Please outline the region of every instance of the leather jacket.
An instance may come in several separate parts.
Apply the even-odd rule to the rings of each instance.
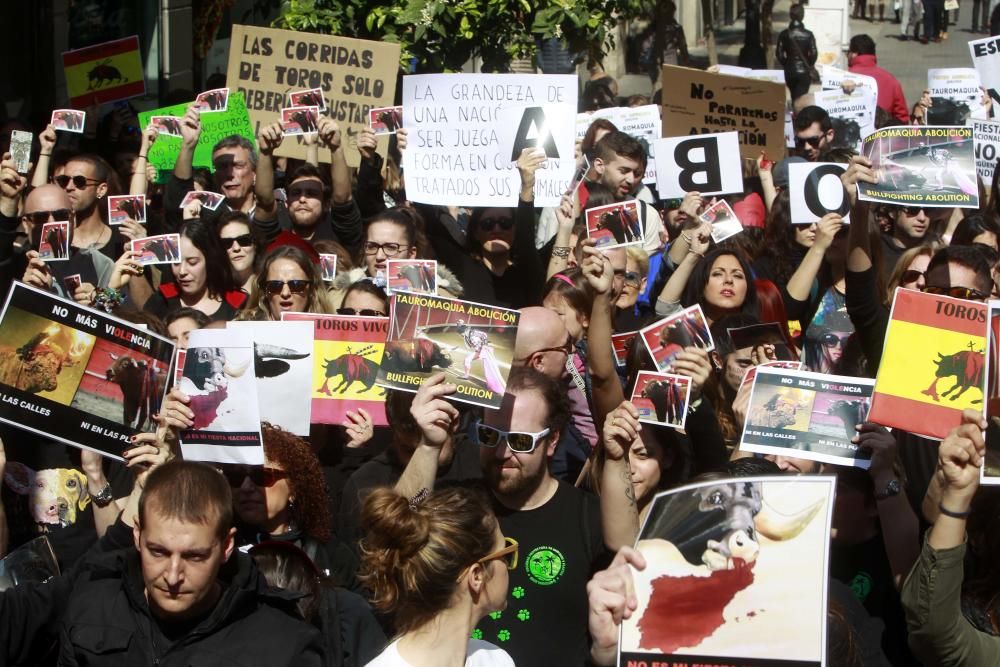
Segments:
[[[813,33],[805,28],[801,21],[789,23],[789,27],[781,32],[778,38],[776,49],[776,58],[783,66],[786,73],[795,75],[808,74],[816,61],[818,53]]]

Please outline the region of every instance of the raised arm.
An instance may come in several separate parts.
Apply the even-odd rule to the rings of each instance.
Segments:
[[[838,213],[828,213],[817,224],[816,236],[814,242],[789,280],[786,289],[789,295],[797,301],[803,302],[808,299],[814,282],[823,262],[825,254],[831,245],[836,235],[843,226],[843,219]]]
[[[257,136],[259,156],[256,174],[255,191],[257,207],[254,213],[254,219],[263,222],[269,222],[275,220],[277,216],[277,203],[274,196],[274,176],[273,153],[282,143],[284,136],[281,125],[276,123],[261,127]]]
[[[353,195],[351,173],[346,161],[345,152],[342,145],[342,133],[337,122],[326,116],[319,118],[318,127],[319,141],[331,151],[331,166],[332,200],[333,205],[344,204],[352,200]]]
[[[684,240],[684,244],[687,248],[683,257],[680,262],[676,262],[676,267],[656,299],[654,308],[657,313],[664,315],[676,310],[679,305],[687,283],[696,266],[703,258],[708,249],[711,236],[711,228],[709,223],[699,223],[699,227],[686,232],[687,236]],[[671,252],[675,249],[672,245]]]
[[[847,261],[847,271],[859,273],[867,270],[873,266],[871,250],[869,240],[869,210],[868,203],[857,199],[857,182],[877,183],[877,181],[869,160],[861,155],[853,157],[848,168],[840,178],[852,205],[851,214],[852,223],[849,232],[849,249]]]
[[[148,152],[158,136],[158,129],[151,124],[142,132],[139,152],[133,166],[129,188],[129,194],[136,195],[145,195],[148,190],[149,176],[147,168],[148,164]]]
[[[420,432],[420,439],[402,475],[395,485],[396,491],[408,498],[412,498],[422,489],[433,490],[438,469],[441,448],[452,442],[452,437],[458,424],[459,414],[456,408],[444,398],[456,392],[456,386],[447,382],[444,373],[437,373],[428,378],[421,386],[414,397],[410,412]]]
[[[575,222],[572,199],[567,195],[563,195],[560,205],[556,210],[557,230],[546,274],[546,280],[554,275],[563,271],[567,268],[569,255],[572,250],[570,246],[571,235]]]
[[[702,221],[698,217],[704,202],[699,192],[694,191],[686,193],[679,210],[685,215],[685,220],[680,234],[672,242],[667,256],[675,266],[682,262],[688,253],[692,240],[691,233],[702,225]]]
[[[32,187],[39,187],[48,183],[51,163],[51,157],[55,146],[57,142],[57,135],[53,126],[50,123],[38,137],[40,146],[40,151],[31,182]]]
[[[200,113],[193,104],[188,109],[180,121],[180,129],[182,137],[180,152],[174,166],[173,174],[178,180],[187,181],[193,177],[193,164],[194,154],[201,134]]]

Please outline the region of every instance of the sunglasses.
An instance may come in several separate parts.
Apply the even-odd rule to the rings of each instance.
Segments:
[[[68,209],[58,209],[47,211],[39,211],[23,214],[21,217],[22,221],[29,222],[35,225],[41,225],[51,220],[58,221],[68,221],[72,211]]]
[[[264,281],[263,288],[266,294],[273,295],[282,292],[285,285],[287,285],[291,293],[296,294],[300,294],[305,293],[311,284],[309,280],[296,279],[288,281],[272,280]]]
[[[925,272],[913,269],[906,269],[902,274],[900,278],[900,284],[915,283],[920,277],[925,275]]]
[[[513,219],[509,218],[501,218],[497,219],[488,219],[479,221],[479,225],[483,231],[490,232],[497,228],[506,231],[512,229],[514,225]]]
[[[337,308],[336,313],[340,315],[354,316],[379,317],[386,317],[387,313],[372,309],[363,309],[345,308]]]
[[[825,135],[818,135],[816,136],[803,138],[799,137],[795,137],[795,146],[801,149],[807,144],[813,148],[818,148]]]
[[[229,249],[234,242],[241,247],[246,248],[252,246],[253,242],[253,238],[251,234],[244,234],[234,237],[220,237],[220,241],[223,245],[224,248]]]
[[[508,570],[515,571],[518,560],[519,545],[517,541],[510,537],[505,537],[506,547],[492,553],[477,561],[478,563],[483,564],[490,561],[499,559],[503,560]]]
[[[222,465],[220,470],[229,483],[231,487],[236,488],[241,487],[245,479],[249,478],[255,486],[271,488],[279,481],[288,477],[288,473],[286,471],[268,467],[258,466],[230,465]]]
[[[53,178],[54,182],[61,188],[65,189],[71,181],[77,189],[83,189],[91,185],[96,185],[101,183],[102,181],[94,179],[89,179],[82,175],[76,175],[71,177],[67,175],[60,175]]]
[[[918,215],[922,211],[926,212],[926,208],[915,206],[906,206],[901,208],[905,214],[910,217],[914,217]]]
[[[664,200],[664,205],[667,210],[675,210],[680,208],[682,204],[683,200],[679,198],[675,198],[671,199]]]
[[[323,194],[323,190],[316,188],[308,188],[292,187],[287,190],[287,196],[290,201],[296,200],[303,197],[314,199],[321,199]]]
[[[381,244],[373,242],[366,242],[364,246],[364,253],[367,255],[375,255],[381,250],[386,257],[396,256],[403,248],[407,247],[407,244],[391,243],[385,243]]]
[[[945,287],[926,285],[920,289],[922,292],[934,295],[947,296],[960,299],[976,301],[984,301],[991,296],[973,288],[958,286]]]
[[[638,272],[633,272],[629,271],[624,273],[624,280],[625,284],[630,286],[637,287],[641,284],[641,280],[640,276]]]
[[[845,347],[849,339],[849,336],[841,337],[831,333],[822,335],[821,340],[822,344],[828,347]]]
[[[548,428],[536,433],[505,431],[479,422],[476,426],[477,440],[482,447],[496,448],[503,440],[512,452],[529,453],[535,449],[539,440],[549,434],[552,430]]]

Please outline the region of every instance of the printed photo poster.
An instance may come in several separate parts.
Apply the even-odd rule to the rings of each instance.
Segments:
[[[756,375],[757,370],[761,368],[770,368],[782,370],[789,370],[798,371],[803,369],[803,364],[798,361],[770,361],[751,366],[745,371],[737,393],[738,398],[745,391],[751,391]]]
[[[581,113],[577,115],[576,126],[576,140],[581,141],[592,123],[601,117],[613,123],[617,129],[633,137],[643,145],[647,156],[646,170],[643,177],[643,183],[652,184],[656,182],[656,172],[654,146],[655,141],[662,136],[661,107],[653,104],[635,107],[615,107],[598,110],[592,113]]]
[[[686,347],[693,346],[710,351],[715,348],[708,325],[700,305],[696,304],[661,320],[643,329],[639,332],[643,342],[654,361],[658,371],[668,371],[677,355]]]
[[[314,328],[311,322],[237,321],[227,323],[227,329],[241,333],[248,332],[253,341],[255,369],[259,410],[261,420],[300,436],[308,436],[310,427],[314,339]]]
[[[612,335],[612,345],[615,362],[618,367],[626,367],[628,357],[639,331],[633,331],[631,332],[625,332]]]
[[[487,305],[427,295],[398,292],[391,297],[390,331],[385,346],[385,354],[379,369],[377,384],[385,387],[415,392],[425,379],[438,372],[444,372],[448,382],[457,385],[457,391],[450,399],[495,409],[499,407],[503,397],[512,361],[519,317],[519,311]]]
[[[788,171],[790,202],[790,214],[792,224],[811,224],[816,223],[829,213],[839,213],[846,224],[850,224],[850,199],[840,178],[846,170],[844,165],[839,163],[802,162],[788,164]]]
[[[595,248],[608,249],[625,246],[643,244],[644,232],[638,209],[638,205],[635,199],[588,209],[585,212],[585,217],[587,236],[595,241]]]
[[[933,104],[926,112],[928,125],[965,125],[969,120],[986,118],[986,112],[982,102],[982,93],[979,75],[975,68],[941,68],[928,70],[928,82],[927,87],[930,91]]]
[[[833,476],[801,476],[797,477],[762,477],[704,482],[667,491],[655,496],[636,545],[648,564],[644,571],[632,571],[638,608],[621,625],[618,665],[787,665],[819,667],[826,664],[827,589],[831,516],[836,482]]]
[[[897,428],[932,439],[943,439],[952,428],[960,424],[962,410],[968,407],[982,412],[985,398],[987,311],[986,304],[898,288],[895,294],[868,420],[892,428]]]
[[[65,261],[70,259],[70,231],[69,222],[49,222],[42,224],[38,248],[38,257],[46,262]]]
[[[387,292],[391,294],[398,291],[425,294],[437,294],[437,262],[433,260],[423,260],[419,259],[407,260],[395,260],[389,259],[387,263]]]
[[[825,90],[814,93],[814,104],[826,110],[831,118],[834,131],[833,146],[848,148],[860,152],[863,137],[875,131],[876,92],[868,88],[859,88],[849,94],[839,90]]]
[[[108,221],[110,225],[121,225],[128,219],[141,224],[146,224],[146,206],[145,195],[125,195],[121,196],[108,196],[108,207],[109,217]]]
[[[577,104],[578,79],[575,75],[446,73],[403,76],[403,124],[409,133],[408,145],[403,157],[403,167],[408,172],[407,195],[412,201],[431,205],[515,207],[520,187],[519,173],[512,165],[523,148],[544,148],[548,159],[536,173],[535,194],[536,207],[558,206],[562,194],[566,191],[575,171],[574,129]]]
[[[175,344],[138,326],[21,283],[14,283],[0,314],[0,421],[120,460],[132,435],[155,428],[151,417],[159,412]]]
[[[193,427],[180,431],[181,452],[185,460],[253,465],[264,465],[264,455],[260,425],[261,421],[255,371],[253,339],[249,331],[200,329],[190,332],[184,368],[179,387],[190,399],[189,407],[195,415]]]
[[[967,42],[974,67],[979,76],[981,85],[986,88],[988,93],[994,100],[994,105],[1000,94],[1000,49],[995,36],[991,36]],[[993,116],[998,116],[995,110]]]
[[[973,130],[975,145],[976,172],[986,185],[992,185],[997,161],[1000,156],[1000,121],[992,120],[972,120],[971,123]]]
[[[309,322],[314,328],[311,386],[311,422],[321,424],[341,425],[347,418],[347,412],[362,408],[368,412],[375,426],[388,426],[385,410],[386,390],[376,384],[378,369],[384,355],[385,342],[389,331],[389,318],[332,315],[305,313],[282,313],[282,322]]]
[[[724,200],[719,200],[698,216],[701,220],[712,225],[711,235],[714,242],[718,244],[726,239],[743,231],[743,226],[730,205]]]
[[[871,160],[878,180],[876,184],[858,182],[858,196],[861,200],[911,206],[979,208],[979,200],[973,132],[973,127],[899,126],[883,128],[863,138],[863,154]]]
[[[640,422],[680,429],[684,428],[690,400],[691,378],[687,376],[641,371],[638,375],[629,401],[638,409]]]
[[[981,484],[1000,485],[1000,362],[1000,302],[992,299],[988,304],[989,323],[987,355],[987,393],[986,408],[987,428],[985,436],[986,450],[985,460],[981,470]]]
[[[786,456],[868,469],[871,455],[850,440],[857,435],[856,427],[865,421],[875,381],[869,379],[785,370],[765,367],[757,370],[740,444],[741,451]]]
[[[182,258],[180,248],[180,234],[166,234],[132,240],[130,244],[132,252],[136,255],[135,259],[137,263],[143,266],[158,264],[179,264]]]
[[[826,65],[819,68],[821,77],[821,86],[823,90],[856,90],[860,88],[871,90],[877,99],[878,85],[876,78],[866,75],[852,72],[830,65]]]

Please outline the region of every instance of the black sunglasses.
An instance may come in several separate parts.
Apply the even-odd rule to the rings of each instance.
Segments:
[[[491,219],[481,220],[478,225],[486,232],[491,232],[494,228],[498,227],[502,230],[509,230],[513,228],[514,222],[512,218],[500,218],[496,219]]]
[[[991,296],[973,288],[958,286],[943,287],[939,286],[926,285],[920,289],[922,292],[934,295],[947,296],[960,299],[976,301],[984,301]]]
[[[916,282],[920,277],[925,275],[925,272],[913,269],[908,269],[903,272],[900,278],[900,283],[903,284]]]
[[[901,208],[905,214],[910,217],[916,216],[922,211],[927,212],[925,208],[917,206],[905,206]]]
[[[38,211],[22,214],[21,219],[32,223],[35,225],[41,225],[51,220],[58,221],[68,221],[72,211],[68,209],[59,209],[47,211]]]
[[[300,294],[305,293],[311,284],[310,280],[296,279],[288,281],[276,280],[268,280],[263,283],[264,290],[267,294],[272,295],[280,293],[286,284],[292,294]]]
[[[849,337],[849,336],[841,337],[831,333],[826,333],[821,338],[821,342],[828,347],[836,347],[834,346],[846,347]]]
[[[337,315],[355,316],[378,317],[387,317],[386,313],[372,309],[359,309],[341,307],[336,310]]]
[[[824,139],[824,134],[811,137],[795,137],[795,146],[798,148],[803,148],[807,144],[813,148],[818,148],[820,143]]]
[[[59,175],[52,180],[61,188],[65,189],[71,181],[77,189],[83,189],[91,185],[96,185],[101,183],[102,181],[94,179],[89,179],[82,175],[76,175],[71,177],[67,175]]]
[[[220,470],[232,488],[239,488],[247,477],[253,484],[259,487],[272,487],[279,481],[288,477],[288,472],[268,467],[258,466],[236,465],[222,465]]]
[[[233,237],[220,237],[220,241],[225,249],[229,249],[235,241],[240,247],[250,247],[253,243],[253,238],[251,234],[245,234]]]
[[[670,210],[676,210],[680,208],[683,202],[682,198],[673,198],[664,200],[664,205],[665,209]]]

